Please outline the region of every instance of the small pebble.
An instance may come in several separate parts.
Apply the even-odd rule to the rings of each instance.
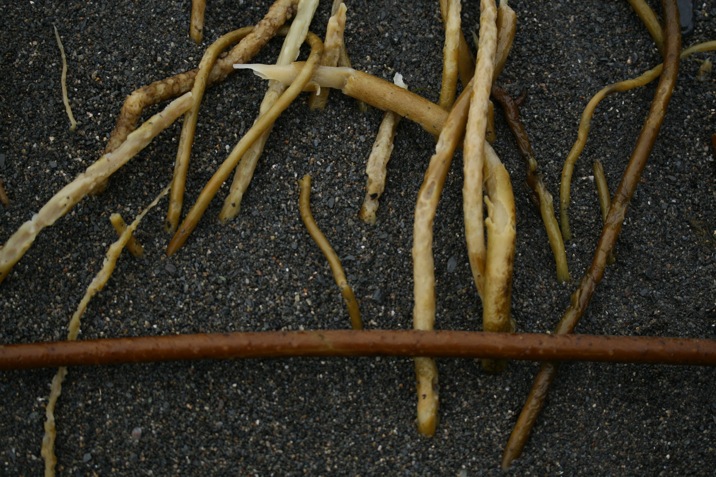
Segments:
[[[375,290],[371,298],[375,301],[375,302],[380,303],[383,301],[383,293],[381,289],[379,288]]]

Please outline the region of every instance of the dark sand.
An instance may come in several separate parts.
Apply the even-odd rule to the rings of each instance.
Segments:
[[[57,408],[59,475],[499,475],[500,455],[538,365],[514,362],[503,375],[486,375],[474,361],[441,360],[441,423],[434,439],[419,437],[414,424],[414,374],[410,359],[365,358],[173,363],[71,369]],[[124,255],[107,287],[92,301],[83,321],[81,338],[250,330],[347,328],[347,315],[326,263],[299,220],[297,178],[312,173],[314,216],[341,256],[369,328],[410,328],[412,297],[411,246],[414,202],[434,140],[414,124],[402,121],[376,226],[366,226],[356,218],[363,196],[365,162],[382,113],[359,114],[352,100],[333,93],[327,111],[314,114],[300,100],[279,120],[238,219],[227,226],[217,223],[221,200],[216,200],[184,249],[170,259],[163,254],[168,238],[161,228],[167,202],[150,213],[137,233],[147,252],[141,261]],[[0,35],[0,173],[13,203],[0,211],[0,243],[59,189],[99,157],[125,96],[138,86],[196,66],[205,47],[224,32],[259,21],[270,2],[209,1],[204,45],[196,46],[188,37],[189,1],[120,1],[4,2]],[[716,73],[703,82],[695,79],[700,63],[685,60],[662,132],[630,208],[617,249],[618,262],[610,268],[578,330],[583,333],[716,338],[716,186],[711,136],[716,130]],[[582,363],[563,365],[530,441],[509,475],[712,475],[716,465],[716,370],[712,368]],[[512,1],[521,19],[514,48],[501,81],[512,93],[528,92],[522,113],[550,189],[556,194],[563,161],[573,142],[581,110],[590,96],[606,84],[636,75],[660,62],[653,43],[625,1]],[[117,211],[130,221],[170,179],[178,132],[176,125],[113,177],[105,194],[85,200],[41,236],[0,289],[0,343],[56,340],[65,337],[67,322],[115,236],[107,217]],[[393,2],[349,1],[347,42],[355,66],[388,79],[399,71],[413,90],[435,101],[438,97],[443,33],[435,1],[414,0],[401,7],[385,7]],[[602,160],[614,191],[654,93],[654,85],[607,99],[597,110],[590,139],[574,177],[572,217],[575,240],[567,245],[572,277],[580,277],[589,263],[601,224],[590,170],[593,159]],[[512,175],[519,213],[513,309],[520,331],[544,332],[553,329],[575,286],[556,283],[549,246],[524,184],[525,169],[502,119],[495,147]],[[439,329],[479,329],[481,309],[473,287],[462,236],[460,156],[456,158],[435,223]],[[54,369],[0,374],[0,475],[41,475],[40,446],[46,399]],[[264,82],[242,72],[206,94],[188,185],[189,202],[254,118]],[[60,57],[51,25],[57,25],[67,50],[69,95],[80,128],[70,134],[60,94]],[[716,39],[716,4],[697,0],[695,31],[683,44]],[[466,2],[462,19],[467,30],[477,23],[479,2]],[[322,2],[314,30],[322,34],[331,2]],[[275,44],[258,61],[271,61],[279,47]]]

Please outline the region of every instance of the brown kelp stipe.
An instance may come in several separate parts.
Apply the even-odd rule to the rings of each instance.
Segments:
[[[554,211],[553,198],[544,182],[528,135],[520,117],[518,104],[505,90],[493,83],[491,94],[501,105],[507,123],[515,139],[518,148],[527,166],[527,183],[537,200],[540,213],[555,261],[557,278],[561,282],[568,282],[570,278],[564,243]]]
[[[598,284],[603,277],[607,262],[619,236],[629,202],[635,191],[643,169],[653,148],[666,112],[677,79],[681,44],[681,38],[676,0],[662,0],[662,7],[666,21],[665,32],[664,67],[646,120],[619,185],[615,193],[590,267],[583,277],[578,288],[571,297],[571,303],[556,328],[556,334],[565,334],[573,332],[579,320],[586,310]],[[549,387],[555,376],[557,368],[556,364],[547,362],[542,365],[504,451],[501,467],[506,470],[521,453],[544,403]]]
[[[320,331],[284,331],[199,334],[122,338],[7,345],[0,345],[0,370],[13,370],[63,366],[94,365],[208,359],[311,357],[398,356],[407,357],[420,356],[462,358],[483,358],[546,361],[564,360],[716,366],[716,340],[679,338],[614,336],[530,334],[455,331],[381,330],[364,331],[346,330],[324,330]]]

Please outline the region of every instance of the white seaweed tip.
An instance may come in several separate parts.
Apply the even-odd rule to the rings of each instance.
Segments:
[[[393,78],[393,83],[398,86],[404,89],[408,88],[407,84],[404,82],[403,75],[399,73],[396,73]]]
[[[252,70],[256,75],[265,80],[271,79],[265,73],[261,71],[263,67],[267,65],[255,64],[239,64],[233,64],[234,69],[245,69]]]

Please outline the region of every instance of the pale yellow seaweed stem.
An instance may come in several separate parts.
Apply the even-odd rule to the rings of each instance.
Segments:
[[[437,208],[443,188],[455,151],[463,137],[470,104],[472,83],[469,83],[454,105],[446,120],[438,139],[434,154],[431,158],[418,194],[415,211],[412,253],[413,261],[414,290],[413,327],[419,330],[430,330],[434,329],[436,304],[433,248],[433,226]],[[439,401],[437,367],[433,358],[419,357],[414,359],[417,384],[417,421],[419,433],[432,437],[437,426]]]
[[[337,66],[342,67],[346,67],[351,68],[352,66],[350,58],[347,51],[347,48],[344,41],[341,49],[339,58]],[[364,113],[368,111],[368,106],[365,102],[358,100],[357,103],[359,111]],[[334,0],[332,7],[332,16],[336,13],[341,4],[344,3],[342,0]]]
[[[379,199],[384,191],[387,177],[387,166],[392,154],[396,129],[400,119],[399,115],[391,111],[386,111],[375,140],[366,167],[367,180],[366,187],[366,192],[363,204],[359,212],[359,217],[366,223],[375,225],[377,212],[379,205]],[[394,82],[400,86],[406,88],[401,76],[396,75]]]
[[[490,93],[492,81],[497,43],[496,9],[495,0],[480,1],[480,34],[476,64],[475,83],[473,84],[471,101],[466,130],[463,154],[464,171],[463,196],[463,209],[469,262],[478,294],[483,298],[486,249],[485,251],[483,197],[486,132]]]
[[[509,175],[493,148],[489,144],[485,144],[485,187],[487,195],[485,199],[488,215],[484,222],[487,232],[487,246],[485,266],[485,278],[482,297],[483,307],[483,331],[498,332],[515,332],[515,323],[511,316],[511,296],[516,237],[516,216],[514,198]],[[486,359],[482,361],[483,369],[489,372],[497,372],[503,370],[507,361]]]
[[[320,61],[321,66],[337,66],[342,52],[345,51],[344,42],[344,34],[346,19],[346,8],[345,4],[341,2],[336,11],[329,19],[326,32],[324,44],[324,52]],[[330,90],[329,88],[324,88],[309,97],[309,108],[313,110],[317,109],[319,110],[324,109],[327,103]]]
[[[203,38],[204,18],[205,14],[206,0],[192,0],[191,16],[190,21],[190,36],[195,43],[201,44]]]
[[[475,69],[475,59],[465,38],[461,29],[460,28],[458,42],[459,40],[458,53],[458,72],[460,81],[464,87],[472,80]],[[443,23],[446,28],[447,24],[448,2],[452,0],[440,0],[439,3]]]
[[[418,124],[429,133],[434,136],[438,136],[449,113],[438,105],[416,94],[402,88],[390,82],[351,68],[343,67],[317,67],[311,80],[306,86],[306,91],[315,91],[318,87],[322,88],[327,87],[340,90],[346,95],[365,102],[370,105],[384,111],[392,111]],[[304,65],[301,61],[287,66],[281,66],[258,64],[236,64],[235,69],[250,69],[261,78],[280,81],[285,84],[291,84]]]
[[[136,239],[132,233],[129,239],[126,246],[127,250],[135,257],[138,258],[143,257],[144,253],[143,246]],[[110,221],[117,234],[121,237],[126,230],[127,226],[120,213],[113,213],[110,217]]]
[[[508,0],[500,0],[500,4],[497,11],[497,27],[498,31],[497,40],[497,46],[495,58],[495,65],[493,75],[493,82],[497,80],[505,65],[513,44],[516,31],[517,19],[516,13],[508,4]]]
[[[363,327],[359,307],[353,291],[348,282],[339,258],[335,251],[331,246],[324,234],[323,234],[312,216],[310,203],[311,181],[311,176],[307,174],[299,181],[300,190],[299,203],[299,210],[301,218],[309,234],[324,255],[329,264],[335,281],[340,290],[345,302],[350,318],[352,329],[360,331]]]
[[[443,51],[443,62],[442,79],[439,102],[437,103],[444,109],[449,110],[452,106],[455,100],[457,88],[459,53],[459,42],[461,31],[461,0],[447,0],[446,5],[447,12],[445,24],[445,39]]]

